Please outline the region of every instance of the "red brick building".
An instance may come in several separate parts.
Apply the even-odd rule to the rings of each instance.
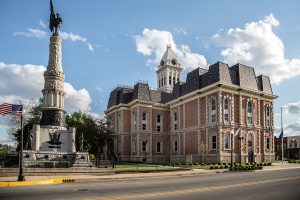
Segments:
[[[196,162],[217,163],[230,162],[230,150],[233,149],[233,160],[237,162],[268,162],[271,156],[274,160],[274,140],[269,130],[273,123],[273,100],[278,97],[273,94],[272,89],[268,76],[256,76],[253,68],[240,64],[229,67],[226,63],[218,62],[212,65],[207,69],[198,68],[188,73],[186,82],[181,82],[182,68],[175,53],[168,47],[158,67],[157,74],[158,90],[152,90],[147,83],[138,83],[132,87],[117,87],[111,92],[106,113],[108,125],[116,134],[114,149],[120,160],[127,161],[142,161],[146,158],[147,162],[159,163],[180,162]]]

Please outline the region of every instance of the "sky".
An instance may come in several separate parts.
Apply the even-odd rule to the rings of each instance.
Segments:
[[[147,81],[152,88],[156,88],[156,68],[168,44],[172,46],[184,68],[182,81],[186,80],[186,73],[198,67],[207,68],[218,61],[226,62],[230,66],[240,63],[253,67],[257,76],[261,74],[269,76],[271,80],[274,94],[279,96],[275,101],[275,135],[279,135],[280,127],[281,106],[283,106],[283,120],[285,135],[300,135],[300,91],[298,87],[300,83],[300,14],[299,10],[300,1],[258,0],[249,1],[227,0],[204,1],[194,0],[185,1],[173,0],[85,0],[53,0],[55,12],[59,13],[63,20],[60,30],[60,34],[63,39],[62,50],[62,65],[65,75],[65,90],[67,94],[65,100],[65,109],[69,113],[79,110],[97,117],[103,117],[106,109],[110,92],[117,86],[123,85],[132,86],[138,81]],[[49,43],[50,31],[48,27],[49,19],[49,0],[0,0],[0,104],[7,102],[12,103],[36,101],[42,95],[41,91],[44,81],[42,75],[47,66],[49,53]],[[8,117],[0,117],[0,143],[8,143],[9,139],[6,133],[8,126]]]

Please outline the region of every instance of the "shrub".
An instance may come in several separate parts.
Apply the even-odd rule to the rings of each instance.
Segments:
[[[294,163],[296,163],[296,160],[291,161]]]
[[[214,169],[219,169],[219,166],[215,166]]]
[[[214,169],[214,167],[212,166],[210,166],[210,169]]]
[[[269,161],[268,166],[271,166],[273,164],[270,162]]]
[[[288,163],[292,163],[292,160],[288,160]]]
[[[69,168],[71,165],[69,161],[62,161],[58,163],[55,165],[55,167],[60,168]]]
[[[223,163],[223,165],[226,165],[226,163]]]
[[[225,167],[222,165],[221,164],[220,169],[223,169]]]
[[[228,165],[224,165],[224,168],[228,168]]]
[[[44,168],[54,168],[54,163],[52,162],[44,162]]]
[[[218,165],[221,165],[221,163],[218,163]]]

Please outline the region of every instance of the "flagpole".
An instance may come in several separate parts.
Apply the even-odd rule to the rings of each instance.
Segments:
[[[281,127],[282,135],[281,140],[281,144],[282,150],[281,148],[282,152],[281,151],[282,154],[282,165],[283,163],[283,154],[284,156],[283,151],[283,122],[282,113],[283,107],[281,107]]]
[[[20,145],[19,160],[19,172],[18,181],[25,181],[25,178],[23,174],[23,114],[21,114],[21,134]]]

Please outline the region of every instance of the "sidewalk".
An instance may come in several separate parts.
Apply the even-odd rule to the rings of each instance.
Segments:
[[[206,169],[194,169],[186,171],[182,171],[147,173],[133,173],[123,174],[101,175],[97,176],[95,175],[88,175],[52,176],[25,176],[26,181],[26,185],[30,184],[30,182],[33,184],[48,184],[62,182],[72,182],[73,179],[76,182],[87,182],[100,181],[123,180],[133,180],[137,179],[158,178],[164,177],[185,176],[189,176],[200,175],[220,173],[228,172],[228,169],[216,169],[212,170]],[[274,170],[282,170],[289,169],[300,168],[300,164],[296,164],[284,162],[283,165],[281,162],[277,162],[270,166],[264,166],[263,170],[258,170],[254,172],[264,172]],[[17,177],[0,177],[0,185],[5,186],[2,184],[9,182],[16,182]],[[40,181],[45,181],[41,183],[37,183]]]

